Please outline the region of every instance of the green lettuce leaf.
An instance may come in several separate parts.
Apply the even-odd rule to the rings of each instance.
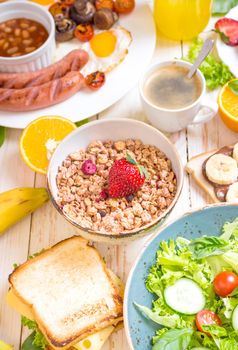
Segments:
[[[220,339],[218,343],[219,347],[220,350],[238,350],[238,344],[237,339],[231,339],[227,338],[225,339]]]
[[[36,335],[36,332],[32,332],[25,340],[22,345],[22,350],[42,350],[42,347],[38,346],[33,343]]]
[[[229,242],[215,236],[204,236],[198,238],[194,240],[189,244],[189,249],[191,250],[194,259],[201,259],[210,256],[222,255],[223,253],[229,249]]]
[[[216,337],[225,337],[227,336],[227,332],[225,328],[217,325],[212,324],[214,325],[203,325],[202,328],[205,332],[207,332],[212,335]]]
[[[160,336],[157,342],[153,345],[152,350],[186,350],[191,340],[193,332],[195,332],[191,329],[186,328],[182,329],[175,329],[169,330]]]
[[[36,322],[29,319],[23,316],[22,316],[21,320],[22,324],[23,325],[34,331],[31,335],[31,337],[29,341],[28,339],[27,346],[31,340],[32,341],[32,345],[34,346],[34,349],[31,350],[37,350],[36,348],[44,349],[47,347],[48,343],[44,336],[40,331],[38,327]],[[21,350],[27,350],[25,349],[21,348],[23,349]]]
[[[136,303],[134,303],[141,312],[143,314],[148,318],[156,323],[160,324],[162,326],[171,328],[175,328],[177,324],[179,321],[180,317],[176,314],[166,316],[162,316],[158,315],[158,313],[153,311],[147,307],[145,306],[140,305]]]
[[[229,241],[232,236],[237,237],[238,237],[238,218],[237,218],[232,222],[226,222],[223,227],[223,234],[219,237],[224,240]]]
[[[230,265],[230,270],[232,267],[232,270],[238,274],[238,253],[237,253],[233,251],[229,251],[225,253],[222,256],[223,260],[229,265]]]
[[[206,258],[207,261],[211,268],[213,276],[214,279],[215,277],[215,276],[221,272],[226,270],[230,270],[230,265],[226,262],[224,261],[223,256],[224,255],[219,255],[221,256],[210,256]]]

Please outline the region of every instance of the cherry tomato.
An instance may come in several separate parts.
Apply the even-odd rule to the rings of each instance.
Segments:
[[[133,10],[135,6],[135,0],[115,0],[114,4],[114,8],[117,13],[126,14],[130,13]]]
[[[49,8],[49,11],[52,15],[54,17],[60,14],[62,14],[64,17],[68,17],[69,15],[69,11],[70,7],[65,4],[56,2],[57,3],[52,4]]]
[[[238,288],[238,276],[234,273],[229,271],[225,271],[220,273],[215,277],[215,278],[213,282],[215,293],[221,297],[225,297],[229,295],[237,286]]]
[[[200,311],[196,316],[196,325],[197,329],[201,332],[203,332],[209,335],[209,333],[204,332],[202,328],[203,325],[214,325],[212,324],[219,325],[219,327],[222,323],[218,315],[213,312],[214,311],[203,309],[205,310]]]
[[[93,90],[97,90],[102,87],[105,82],[105,74],[102,72],[97,71],[95,72],[90,74],[85,77],[87,78],[85,78],[87,86]]]
[[[114,6],[113,0],[96,0],[95,2],[95,6],[97,10],[105,8],[112,10],[113,10]]]
[[[87,41],[91,40],[94,34],[94,30],[92,26],[93,25],[87,24],[79,24],[76,28],[74,34],[77,39],[83,42],[87,42]]]

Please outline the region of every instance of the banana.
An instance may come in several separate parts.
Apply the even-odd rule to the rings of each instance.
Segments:
[[[10,227],[27,215],[31,213],[39,207],[43,205],[49,198],[48,194],[45,188],[17,188],[6,192],[0,193],[0,234],[1,234]]]
[[[236,182],[229,186],[229,187],[228,191],[226,195],[226,200],[227,202],[238,203],[238,182]]]
[[[206,164],[206,173],[209,180],[214,183],[221,185],[228,185],[237,181],[238,172],[237,163],[233,158],[223,154],[215,154],[209,158]]]
[[[235,160],[236,160],[236,161],[238,165],[238,144],[237,142],[234,146],[233,151],[233,155],[232,155]]]
[[[3,350],[13,350],[13,346],[6,343],[0,340],[0,349]]]

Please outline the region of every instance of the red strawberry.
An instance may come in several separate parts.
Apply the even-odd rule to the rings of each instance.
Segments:
[[[221,38],[227,45],[234,46],[238,45],[238,21],[230,18],[223,18],[219,20],[218,20],[215,25],[216,32],[217,32],[220,34]]]
[[[108,186],[108,190],[110,197],[117,198],[125,197],[132,194],[136,192],[141,188],[144,183],[146,177],[148,176],[145,168],[137,164],[133,158],[127,153],[127,159],[124,158],[119,160],[116,160],[111,168],[109,173]]]

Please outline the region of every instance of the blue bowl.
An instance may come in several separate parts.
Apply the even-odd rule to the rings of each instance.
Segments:
[[[160,327],[155,323],[145,318],[134,306],[134,302],[146,306],[151,307],[153,296],[145,287],[145,280],[148,274],[149,269],[155,262],[156,252],[161,241],[180,236],[189,239],[193,239],[203,235],[220,235],[222,227],[225,222],[230,221],[238,217],[238,205],[219,204],[210,206],[198,211],[187,214],[163,228],[157,234],[140,255],[131,271],[127,282],[125,295],[124,310],[125,330],[131,350],[151,350],[151,340],[156,330]]]

